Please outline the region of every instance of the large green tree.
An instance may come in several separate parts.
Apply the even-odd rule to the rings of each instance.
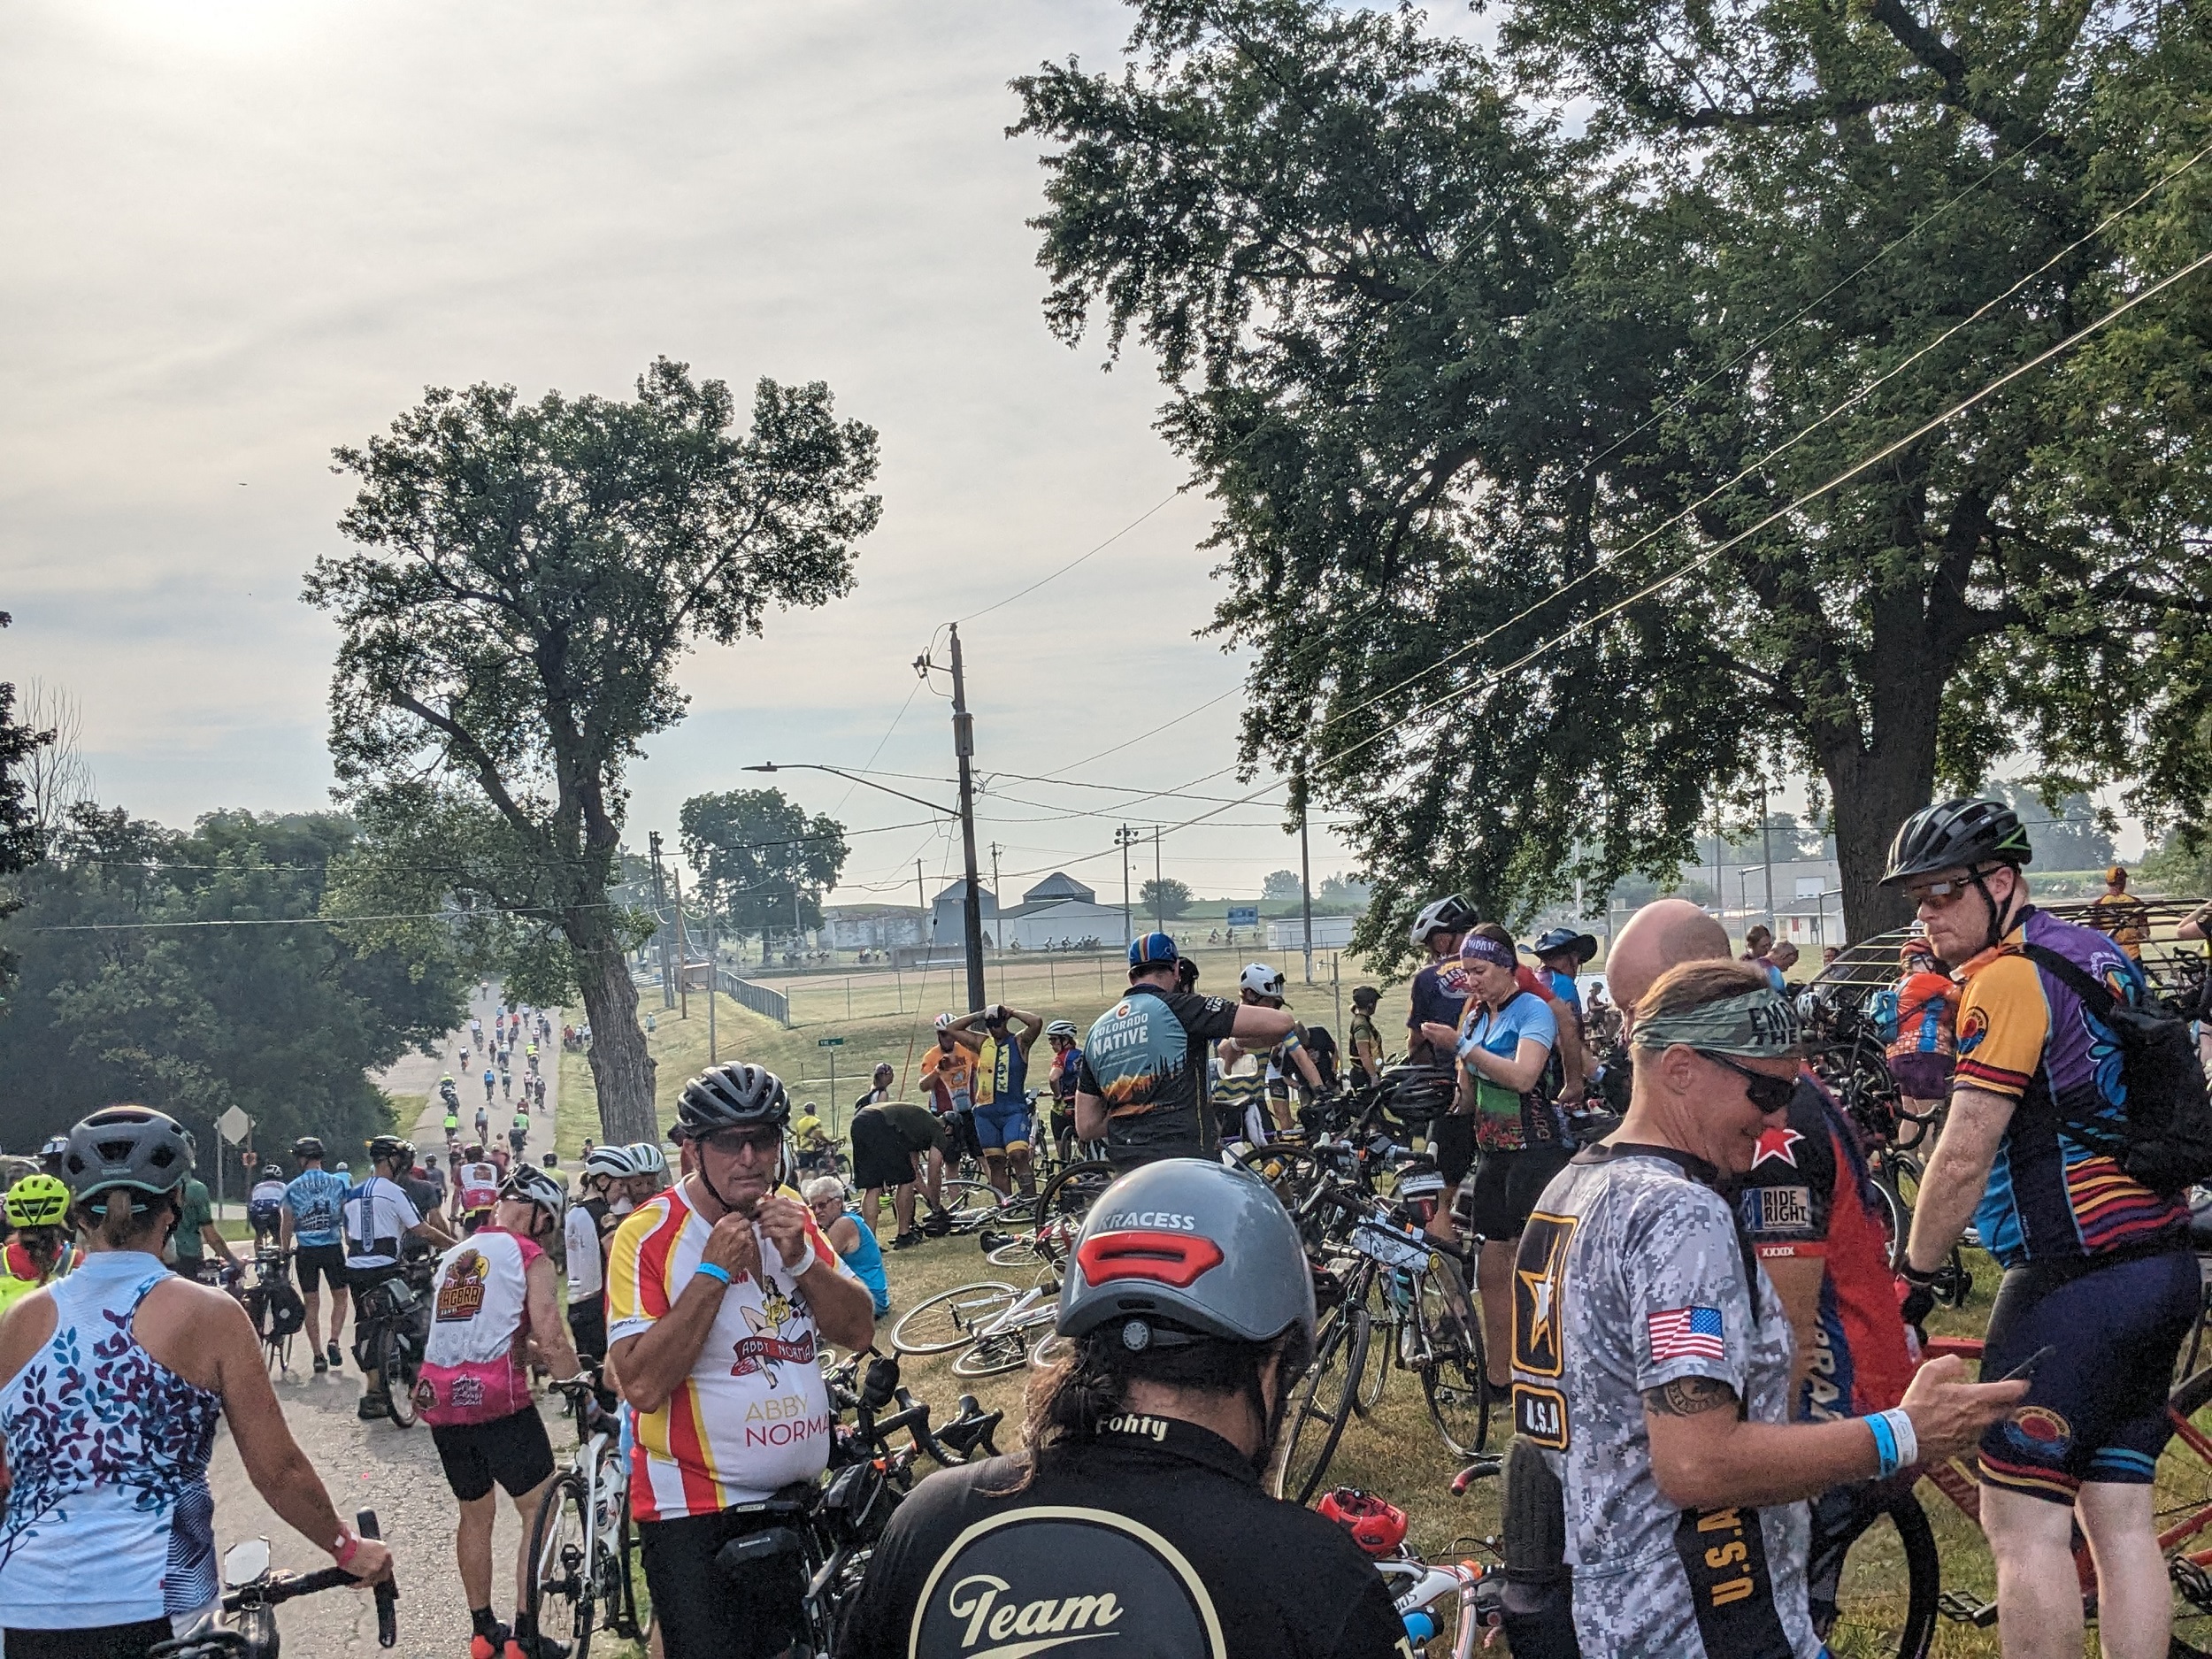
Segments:
[[[1839,5],[1829,0],[1513,0],[1497,53],[1432,32],[1425,17],[1294,0],[1161,0],[1141,6],[1126,66],[1096,74],[1071,61],[1018,81],[1025,132],[1049,142],[1042,250],[1050,326],[1072,344],[1095,320],[1116,351],[1133,330],[1171,390],[1162,429],[1214,492],[1227,592],[1215,626],[1255,652],[1246,757],[1310,772],[1378,885],[1363,939],[1391,949],[1411,908],[1448,887],[1508,914],[1632,872],[1669,873],[1717,813],[1739,819],[1763,777],[1816,773],[1833,810],[1848,923],[1862,934],[1898,917],[1878,868],[1893,826],[1939,785],[1967,785],[2023,749],[2051,781],[2126,780],[2147,815],[2201,822],[2212,803],[2212,732],[2206,728],[2212,448],[2196,441],[2212,398],[2212,282],[2183,284],[1918,437],[1944,411],[2203,252],[2212,166],[2181,167],[2212,137],[2212,37],[2193,12],[1993,0]],[[1536,112],[1572,100],[1590,111],[1579,134]]]
[[[457,902],[513,906],[525,969],[543,977],[556,935],[561,978],[579,994],[595,1036],[590,1058],[606,1137],[629,1141],[655,1134],[654,1080],[627,959],[633,918],[615,902],[629,764],[684,711],[675,670],[688,649],[758,633],[768,605],[819,605],[849,588],[854,543],[877,522],[875,432],[834,417],[826,386],[757,384],[749,432],[732,432],[737,411],[727,387],[664,357],[638,378],[634,400],[549,393],[530,403],[509,386],[430,390],[383,435],[334,453],[361,488],[339,526],[357,550],[319,560],[306,580],[306,599],[335,613],[342,634],[332,694],[331,745],[343,795],[396,856],[383,869],[354,872],[358,889],[424,877],[405,861],[447,859],[441,877]]]
[[[834,885],[849,852],[842,826],[825,814],[810,816],[779,790],[771,788],[701,795],[684,801],[679,813],[685,857],[698,875],[698,896],[739,933],[821,926],[821,896]]]
[[[41,853],[44,839],[36,822],[27,774],[42,749],[52,744],[53,733],[37,730],[15,717],[16,688],[12,682],[0,682],[0,877],[15,875],[35,862]],[[0,1000],[6,995],[15,965],[13,956],[0,949]],[[19,907],[20,901],[10,891],[0,888],[0,919]],[[0,630],[9,626],[12,618],[0,611]]]

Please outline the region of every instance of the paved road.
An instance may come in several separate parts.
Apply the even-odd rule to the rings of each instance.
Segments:
[[[342,1515],[373,1507],[395,1552],[401,1594],[399,1655],[454,1658],[467,1652],[469,1617],[453,1562],[454,1508],[427,1428],[361,1423],[355,1415],[361,1386],[349,1356],[344,1370],[329,1377],[288,1374],[276,1383],[294,1433],[323,1477]],[[216,1498],[218,1540],[224,1548],[242,1538],[267,1535],[279,1569],[304,1571],[327,1565],[328,1556],[280,1522],[248,1482],[227,1431],[219,1439],[211,1475]],[[278,1613],[288,1659],[331,1659],[378,1655],[373,1603],[366,1594],[333,1592],[289,1604]],[[411,1056],[380,1080],[396,1098],[425,1101],[413,1138],[426,1149],[443,1148],[434,1084],[449,1067],[461,1079],[457,1041],[465,1041],[465,1028],[444,1044],[442,1059]],[[504,1619],[513,1609],[512,1561],[521,1538],[518,1521],[503,1500],[495,1541],[495,1607]],[[549,1068],[549,1111],[535,1115],[528,1151],[534,1161],[552,1147],[557,1076],[557,1039],[541,1060]],[[564,1458],[572,1438],[556,1409],[547,1409],[557,1457]],[[488,1027],[493,1008],[487,999],[471,1009]],[[296,1363],[307,1364],[303,1345],[296,1344]],[[505,1122],[495,1104],[495,1127]]]

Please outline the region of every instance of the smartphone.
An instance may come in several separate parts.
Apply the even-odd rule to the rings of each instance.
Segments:
[[[2056,1345],[2047,1345],[2030,1356],[2013,1370],[1995,1380],[2007,1381],[2031,1378],[2041,1363],[2057,1351]]]

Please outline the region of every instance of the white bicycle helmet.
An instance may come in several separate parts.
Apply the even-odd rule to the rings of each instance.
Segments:
[[[1475,925],[1479,918],[1474,909],[1457,895],[1451,895],[1431,902],[1419,911],[1409,931],[1410,942],[1425,947],[1431,934],[1439,931],[1462,933]]]
[[[668,1172],[667,1162],[659,1145],[649,1141],[628,1144],[626,1149],[635,1165],[635,1172],[641,1175],[664,1176]]]
[[[1075,1040],[1079,1035],[1076,1025],[1071,1021],[1062,1019],[1050,1022],[1045,1028],[1044,1035],[1048,1038],[1057,1036]]]
[[[1264,997],[1281,998],[1285,987],[1285,975],[1279,970],[1264,964],[1254,963],[1244,967],[1240,976],[1240,989]]]
[[[626,1179],[641,1172],[631,1148],[625,1145],[596,1145],[584,1161],[583,1173],[585,1177],[600,1176]]]
[[[566,1188],[557,1177],[539,1165],[518,1164],[499,1190],[502,1200],[523,1200],[546,1210],[555,1223],[554,1232],[558,1233],[565,1224],[568,1198]]]
[[[956,1017],[953,1013],[947,1011],[937,1016],[934,1022],[934,1028],[941,1032],[950,1027]]]

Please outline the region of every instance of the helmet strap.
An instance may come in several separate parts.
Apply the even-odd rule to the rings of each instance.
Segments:
[[[1975,869],[1969,879],[1984,901],[1989,917],[1986,934],[1982,949],[1988,950],[2001,944],[2007,930],[2006,913],[2010,905],[2010,901],[2001,907],[1988,889],[1985,879],[1985,871]],[[2018,878],[2016,871],[2016,891]]]

